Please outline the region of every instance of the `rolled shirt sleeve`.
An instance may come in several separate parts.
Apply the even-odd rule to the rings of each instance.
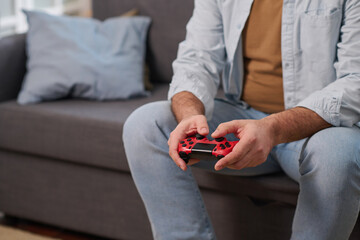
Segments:
[[[360,120],[360,1],[354,0],[348,0],[345,5],[343,21],[340,31],[340,39],[337,45],[337,61],[335,65],[337,76],[337,80],[320,90],[316,91],[296,105],[310,109],[317,113],[326,121],[334,126],[339,126],[350,127],[359,122]]]
[[[193,14],[187,26],[186,40],[180,43],[177,58],[173,63],[173,69],[174,73],[168,94],[169,101],[176,94],[183,91],[188,91],[195,95],[204,105],[207,118],[211,118],[214,106],[214,100],[220,81],[220,75],[225,64],[225,49],[222,19],[217,0],[195,0],[195,6]]]

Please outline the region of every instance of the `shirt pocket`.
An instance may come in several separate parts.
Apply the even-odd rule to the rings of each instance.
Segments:
[[[336,8],[331,8],[307,10],[301,14],[300,31],[300,48],[306,59],[308,59],[309,71],[317,72],[321,72],[333,70],[333,65],[336,58],[336,45],[338,41],[342,16],[341,8],[334,7]]]

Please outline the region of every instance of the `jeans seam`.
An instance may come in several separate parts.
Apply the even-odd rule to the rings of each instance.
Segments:
[[[355,152],[355,157],[354,155],[356,163],[358,167],[359,168],[360,168],[360,164],[359,153],[357,155]]]
[[[167,135],[164,131],[160,126],[156,120],[155,123],[155,124],[165,138],[168,139],[168,136]]]
[[[215,236],[213,234],[210,229],[210,222],[209,217],[204,205],[203,200],[200,193],[200,190],[199,190],[195,188],[195,190],[198,200],[200,203],[203,214],[206,218],[205,226],[209,236],[210,236],[211,239],[215,240]]]
[[[311,138],[307,138],[304,143],[300,151],[298,161],[298,168],[299,166],[298,170],[301,177],[302,176],[304,175],[301,170],[302,169],[301,167],[305,159],[305,148],[306,148],[308,143],[310,139]]]

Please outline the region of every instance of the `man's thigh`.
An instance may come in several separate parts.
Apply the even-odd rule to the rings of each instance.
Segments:
[[[328,168],[332,167],[336,168],[337,165],[348,164],[346,161],[355,161],[353,162],[359,161],[360,141],[360,129],[355,126],[351,127],[333,127],[322,130],[316,133],[311,137],[297,141],[278,145],[272,150],[271,154],[273,158],[281,167],[284,172],[295,181],[299,182],[302,174],[313,170],[311,169],[317,166],[323,168]]]
[[[355,169],[357,171],[360,166],[360,129],[355,126],[351,127],[334,127],[325,129],[320,131],[309,138],[305,146],[301,155],[299,173],[303,175],[311,171],[325,170],[335,175],[343,170],[346,172]]]

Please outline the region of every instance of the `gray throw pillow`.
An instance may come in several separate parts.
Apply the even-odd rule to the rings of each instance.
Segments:
[[[111,18],[103,22],[93,19],[63,16],[53,16],[42,12],[32,11],[24,11],[27,16],[29,27],[27,35],[27,49],[28,61],[27,66],[28,70],[18,98],[18,103],[27,104],[69,97],[103,100],[125,99],[135,96],[148,95],[144,89],[143,78],[145,49],[145,45],[148,28],[151,20],[147,17],[121,17]]]

